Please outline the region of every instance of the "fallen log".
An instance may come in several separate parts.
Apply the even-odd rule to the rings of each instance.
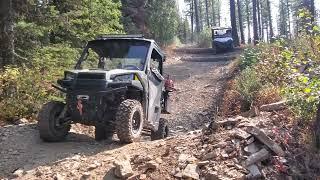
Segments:
[[[270,112],[273,111],[278,111],[282,110],[286,108],[286,101],[282,101],[278,102],[269,104],[263,105],[260,107],[260,111]]]

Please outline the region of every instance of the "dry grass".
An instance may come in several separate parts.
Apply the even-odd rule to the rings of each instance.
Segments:
[[[228,82],[225,94],[224,94],[220,110],[220,116],[225,117],[229,117],[237,115],[241,113],[241,109],[243,102],[243,100],[239,94],[235,89],[235,84],[234,80],[232,80]]]
[[[253,106],[259,107],[265,104],[268,104],[278,102],[282,100],[282,97],[280,95],[280,89],[278,87],[272,86],[270,86],[266,88],[262,88],[257,94],[254,100]]]

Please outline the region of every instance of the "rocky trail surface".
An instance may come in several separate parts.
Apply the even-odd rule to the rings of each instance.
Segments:
[[[212,124],[207,127],[213,119],[224,91],[224,86],[233,69],[233,59],[238,56],[240,52],[235,52],[218,55],[213,55],[205,50],[179,49],[170,53],[166,65],[165,72],[171,75],[175,81],[176,92],[174,98],[174,113],[165,117],[170,121],[171,136],[165,140],[155,141],[145,141],[124,145],[119,143],[116,138],[111,142],[106,141],[96,142],[93,138],[93,128],[87,128],[80,125],[74,125],[66,141],[59,143],[45,143],[41,141],[35,124],[22,123],[18,125],[11,125],[0,128],[0,178],[7,179],[15,178],[20,179],[54,179],[58,180],[69,179],[182,179],[198,179],[202,178],[209,179],[240,179],[249,176],[261,176],[271,171],[269,170],[261,171],[261,161],[272,160],[273,156],[282,157],[282,148],[267,136],[268,142],[262,142],[249,127],[263,127],[264,123],[273,123],[273,120],[265,121],[265,119],[272,119],[270,114],[266,114],[266,118],[256,118],[255,120],[239,117]],[[243,122],[250,122],[249,125]]]

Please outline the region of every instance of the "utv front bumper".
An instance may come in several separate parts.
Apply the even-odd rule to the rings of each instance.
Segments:
[[[68,114],[75,123],[79,123],[92,126],[99,122],[103,122],[112,120],[118,106],[119,97],[126,92],[127,88],[122,86],[121,88],[117,88],[104,91],[83,91],[85,90],[77,91],[71,91],[67,92],[67,96],[66,101],[68,110]]]

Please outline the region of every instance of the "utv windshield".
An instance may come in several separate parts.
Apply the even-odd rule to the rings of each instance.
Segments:
[[[111,70],[115,69],[138,70],[143,70],[146,60],[150,43],[151,42],[137,40],[123,39],[111,39],[107,40],[100,40],[90,41],[84,51],[76,66],[76,69],[98,69]]]
[[[216,38],[223,38],[230,37],[232,36],[232,32],[231,29],[215,29],[217,30],[213,30],[213,37]]]

